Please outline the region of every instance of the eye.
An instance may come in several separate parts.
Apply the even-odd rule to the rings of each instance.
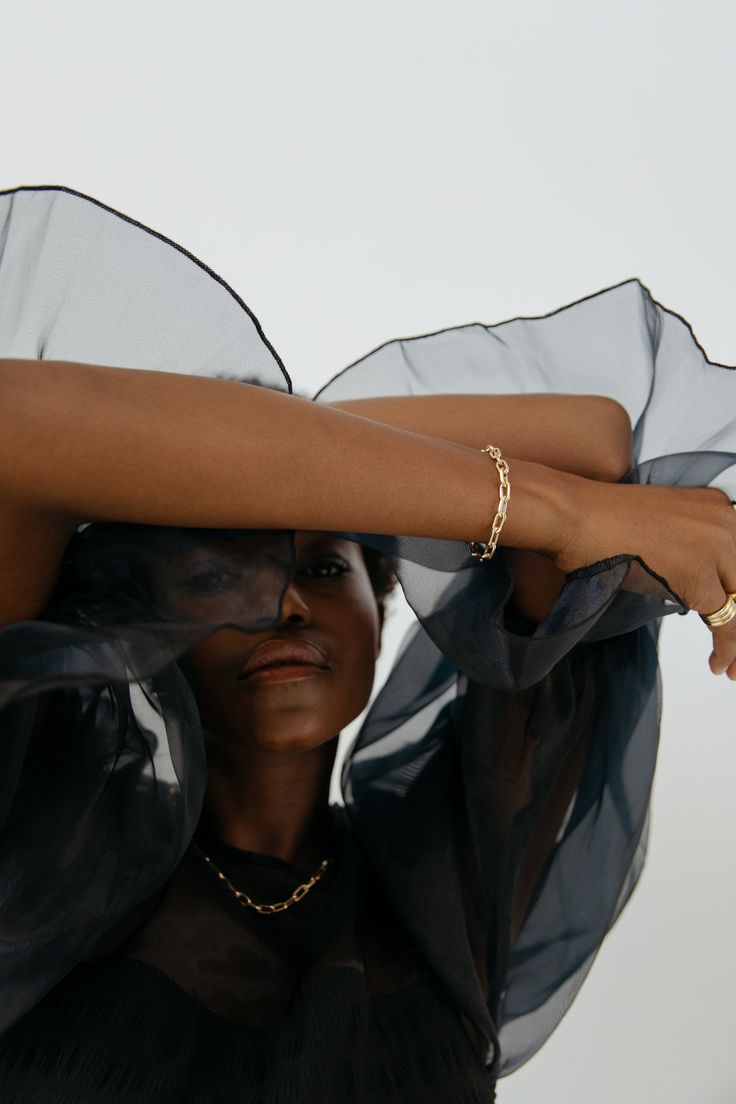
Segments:
[[[184,581],[184,586],[189,590],[198,593],[209,593],[223,590],[237,584],[241,576],[237,573],[216,568],[212,568],[189,576]]]
[[[339,559],[326,558],[313,561],[302,568],[303,572],[320,579],[328,579],[337,578],[351,570],[350,565]]]

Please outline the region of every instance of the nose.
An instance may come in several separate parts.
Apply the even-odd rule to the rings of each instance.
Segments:
[[[311,622],[311,612],[309,607],[300,593],[295,583],[293,581],[288,587],[283,598],[281,619],[286,622],[307,624]]]

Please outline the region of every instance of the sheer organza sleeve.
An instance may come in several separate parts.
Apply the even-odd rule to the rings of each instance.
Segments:
[[[163,884],[186,850],[199,817],[206,776],[204,749],[196,702],[176,659],[221,622],[234,623],[245,631],[263,631],[279,618],[281,597],[293,572],[293,541],[290,532],[212,533],[118,525],[92,525],[81,528],[69,546],[57,592],[40,618],[0,628],[0,1031],[13,1022],[75,965],[102,934]],[[251,312],[223,281],[179,247],[94,200],[61,188],[32,188],[0,193],[0,357],[45,359],[231,377],[289,392],[290,380]],[[239,585],[223,594],[209,594],[197,617],[186,619],[158,607],[143,580],[158,559],[182,563],[195,550],[215,562],[230,561],[238,547]],[[85,432],[84,411],[79,410],[79,433]]]
[[[399,539],[402,587],[420,622],[409,630],[397,662],[356,738],[342,770],[346,807],[413,934],[465,1013],[489,1042],[487,1057],[496,1075],[510,1074],[542,1045],[571,1004],[606,935],[637,884],[646,851],[650,798],[660,727],[661,687],[656,648],[662,617],[689,610],[669,584],[638,556],[623,553],[570,572],[550,612],[536,625],[514,612],[511,576],[502,546],[485,566],[470,559],[464,547],[427,541],[427,555],[416,554],[423,541]],[[628,411],[634,431],[634,466],[622,482],[719,487],[736,500],[736,376],[732,368],[708,362],[685,321],[657,303],[639,281],[631,280],[540,318],[467,326],[385,344],[334,377],[315,397],[320,402],[380,395],[548,393],[601,394],[617,399]],[[585,768],[555,837],[546,841],[547,857],[517,939],[509,934],[520,871],[564,770],[585,742]]]
[[[336,401],[382,395],[546,393],[603,395],[617,400],[628,412],[633,429],[634,467],[621,482],[719,487],[736,500],[736,376],[732,367],[709,363],[686,321],[657,303],[640,281],[632,279],[542,317],[511,320],[490,326],[474,324],[384,344],[339,373],[316,393],[315,401]],[[577,641],[603,639],[674,612],[689,612],[679,595],[639,556],[624,553],[571,571],[553,609],[529,638],[504,629],[502,611],[513,587],[502,548],[486,566],[469,559],[465,546],[431,541],[432,553],[422,556],[423,567],[407,570],[401,580],[409,602],[426,623],[431,620],[430,605],[436,605],[436,592],[444,588],[443,605],[463,604],[459,597],[465,585],[473,590],[473,609],[463,607],[464,629],[457,633],[444,618],[432,637],[466,674],[483,683],[509,688],[533,685]],[[416,554],[421,541],[402,541],[400,550]],[[459,638],[473,645],[460,657]]]

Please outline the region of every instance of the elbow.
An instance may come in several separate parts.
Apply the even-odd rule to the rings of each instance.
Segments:
[[[631,420],[625,407],[615,400],[601,396],[598,399],[598,409],[595,416],[598,428],[599,446],[597,453],[595,469],[592,477],[602,482],[618,482],[631,470],[635,462],[633,452],[633,430]]]

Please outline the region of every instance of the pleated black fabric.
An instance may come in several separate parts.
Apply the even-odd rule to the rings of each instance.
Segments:
[[[426,967],[385,997],[383,1027],[359,976],[329,968],[330,949],[291,968],[294,985],[307,981],[319,1005],[285,1006],[269,1043],[280,1053],[296,1015],[302,1039],[322,1031],[338,1006],[368,1025],[362,1062],[378,1076],[389,1039],[425,1007],[426,1020],[400,1038],[408,1069],[438,1072],[432,1061],[465,1063],[465,1099],[473,1101],[479,1061],[486,1085],[517,1068],[543,1044],[567,1009],[642,871],[660,716],[657,638],[663,616],[689,612],[679,596],[641,558],[626,552],[570,573],[551,612],[538,626],[519,617],[503,547],[488,565],[474,561],[460,542],[350,532],[347,537],[397,556],[399,582],[417,618],[345,761],[342,778],[346,822],[364,870],[373,871],[412,957]],[[118,945],[111,957],[81,965],[133,915],[184,877],[205,791],[206,761],[197,706],[179,660],[191,645],[224,624],[259,633],[276,624],[294,567],[293,533],[196,531],[95,524],[82,529],[69,547],[60,588],[41,618],[0,630],[0,985],[0,1028],[10,1034],[40,1015],[48,1038],[58,1029],[56,1100],[73,1097],[76,1033],[82,1034],[119,1087],[126,1036],[151,1030],[163,1057],[170,1042],[156,1033],[167,1009],[191,1047],[212,1047],[226,1015],[212,1021],[202,986],[194,997],[152,963],[122,964]],[[544,317],[470,326],[386,344],[332,379],[314,401],[392,394],[550,392],[611,395],[626,407],[634,427],[634,465],[625,482],[719,487],[736,498],[736,380],[732,369],[708,362],[685,321],[655,302],[639,281],[630,280]],[[289,392],[291,381],[251,313],[221,280],[176,245],[85,196],[52,187],[0,193],[0,355],[226,376]],[[510,925],[519,871],[561,770],[586,740],[585,770],[550,853],[519,936],[512,945]],[[163,607],[146,582],[151,562],[186,556],[194,549],[238,582],[209,589],[186,619]],[[235,1093],[262,1092],[245,1037],[227,1030],[231,1051],[216,1051]],[[17,1098],[31,1100],[47,1051],[25,1056]],[[295,1081],[270,1060],[268,1099],[287,1099]],[[107,994],[115,994],[119,1026],[106,1044],[98,1025]],[[323,1084],[339,1084],[349,1040],[344,1038]],[[214,1080],[191,1099],[225,1099]],[[375,1099],[376,1083],[367,1072],[360,1101]],[[344,919],[357,902],[348,895],[335,910]]]

